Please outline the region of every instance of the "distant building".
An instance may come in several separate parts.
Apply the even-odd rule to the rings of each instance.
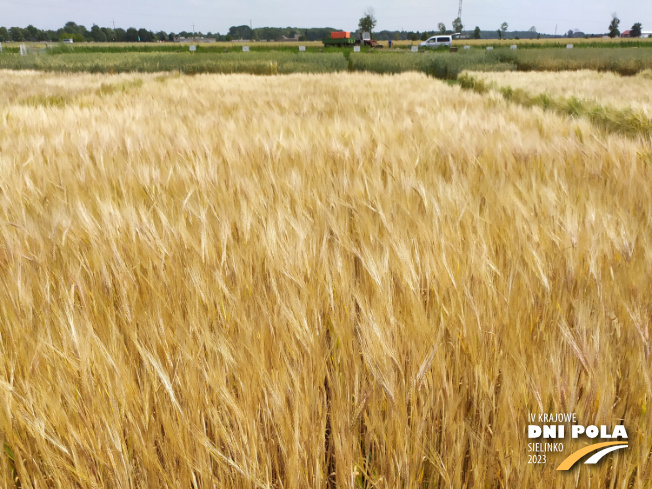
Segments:
[[[641,30],[641,34],[640,38],[648,38],[652,37],[652,31],[650,30]],[[627,30],[621,33],[621,37],[627,38],[632,37],[631,34],[631,30]]]

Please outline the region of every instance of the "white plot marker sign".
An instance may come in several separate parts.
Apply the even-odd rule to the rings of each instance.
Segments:
[[[465,45],[464,48],[465,50],[469,50],[471,46],[469,45]]]
[[[412,46],[411,48],[411,52],[418,52],[418,47],[416,46]]]
[[[27,48],[25,44],[20,44],[20,56],[26,56],[27,54]]]
[[[242,50],[244,51],[242,52],[249,52],[249,46],[243,46]]]
[[[360,52],[360,46],[354,46],[354,52]]]
[[[573,47],[573,44],[567,44],[566,48],[569,49],[573,49],[574,45]]]
[[[196,50],[196,45],[190,45],[189,49],[191,53],[192,52],[195,52]]]
[[[493,50],[494,49],[493,46],[489,46],[485,49],[489,50]]]
[[[306,48],[305,46],[299,46],[299,51],[301,52],[305,52]]]
[[[517,45],[511,45],[510,48],[510,50],[517,50]]]

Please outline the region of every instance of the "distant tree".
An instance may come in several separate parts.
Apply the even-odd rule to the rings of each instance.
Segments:
[[[101,29],[100,28],[97,24],[93,24],[91,28],[90,33],[92,41],[97,42],[98,40],[99,34],[101,33]]]
[[[124,29],[120,28],[116,28],[114,31],[115,37],[115,41],[118,42],[124,42],[126,41],[127,33]]]
[[[444,23],[440,22],[439,21],[438,26],[439,31],[441,34],[445,34],[446,32],[446,27]]]
[[[359,20],[359,29],[363,32],[370,32],[371,34],[377,23],[377,19],[376,19],[374,10],[372,7],[368,7],[364,12],[364,16]]]
[[[154,40],[154,36],[152,32],[144,28],[142,28],[138,30],[138,37],[140,42],[151,42]]]
[[[98,25],[94,24],[91,28],[90,33],[91,39],[95,42],[106,42],[107,38],[106,35],[101,29]]]
[[[453,31],[456,33],[461,33],[462,29],[463,29],[463,25],[460,17],[457,17],[452,23]]]
[[[502,30],[499,29],[496,31],[498,36],[499,40],[502,40],[502,34],[503,36]]]
[[[7,42],[9,39],[9,33],[6,27],[0,27],[0,42]]]
[[[65,30],[65,31],[73,34],[78,32],[79,27],[75,22],[69,21],[64,25],[63,30]]]
[[[115,33],[113,29],[104,27],[101,30],[105,37],[106,41],[111,42],[111,41],[115,41]]]
[[[615,12],[613,13],[612,14],[612,19],[609,26],[609,37],[613,38],[619,36],[620,32],[618,28],[620,23],[620,19],[617,16],[616,12]]]
[[[12,41],[17,42],[23,41],[24,39],[24,34],[23,29],[22,29],[18,27],[11,27],[9,30],[9,34]]]
[[[89,41],[91,40],[90,33],[83,25],[80,25],[77,34],[83,38],[83,40],[78,41],[81,42]]]
[[[428,38],[428,34],[425,30],[421,35],[420,39],[423,41],[427,40]]]
[[[476,26],[473,33],[473,38],[476,39],[481,39],[481,31],[479,27],[480,26]]]
[[[170,42],[174,42],[175,34],[174,32],[169,32],[167,40]]]
[[[637,38],[641,36],[642,27],[642,23],[635,23],[631,28],[630,35],[631,37],[635,37]]]
[[[409,39],[412,41],[417,41],[418,39],[418,34],[413,32],[409,34]]]
[[[233,39],[237,39],[250,40],[252,37],[252,30],[250,26],[246,25],[239,26],[231,26],[228,33]]]
[[[570,38],[573,37],[574,33],[573,30],[569,30],[566,34],[566,36]]]
[[[127,29],[125,39],[126,42],[137,42],[138,40],[138,32],[135,28],[131,27]]]
[[[504,38],[508,28],[508,24],[507,22],[503,22],[501,25],[500,29],[502,32],[502,36],[500,36],[500,40]]]
[[[30,41],[36,41],[38,39],[39,29],[30,24],[23,31],[25,39],[25,40]]]
[[[531,34],[531,39],[535,37],[534,36],[537,32],[537,28],[534,26],[532,26],[529,30],[529,31]]]

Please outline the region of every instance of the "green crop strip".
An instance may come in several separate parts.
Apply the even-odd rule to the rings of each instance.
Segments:
[[[589,70],[614,72],[623,75],[632,75],[652,68],[652,49],[625,48],[542,49],[526,49],[512,50],[504,48],[489,50],[477,48],[463,49],[455,53],[440,51],[421,51],[414,53],[404,51],[363,49],[361,53],[353,53],[350,48],[332,48],[324,49],[310,46],[307,52],[298,52],[285,47],[273,50],[257,48],[248,53],[233,49],[202,48],[193,54],[178,46],[165,46],[165,51],[148,47],[88,46],[73,47],[57,46],[42,54],[32,53],[26,56],[19,56],[14,48],[6,48],[0,56],[0,69],[33,69],[42,71],[107,73],[171,71],[188,74],[205,73],[246,73],[264,75],[295,73],[320,73],[344,71],[364,71],[387,74],[411,71],[423,72],[440,79],[455,80],[460,73],[466,70],[481,71],[562,71]]]

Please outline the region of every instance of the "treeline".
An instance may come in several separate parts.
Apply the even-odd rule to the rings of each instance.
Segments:
[[[321,40],[336,29],[327,27],[323,28],[310,28],[306,29],[293,27],[280,28],[266,27],[253,29],[248,25],[232,26],[226,34],[181,31],[176,33],[162,31],[156,32],[143,28],[130,27],[129,29],[93,26],[89,29],[74,22],[68,22],[63,27],[56,30],[42,30],[30,25],[24,28],[18,27],[0,27],[0,42],[56,42],[65,39],[72,39],[76,42],[140,42],[173,41],[180,38],[212,38],[218,41],[247,40],[261,41],[276,40],[283,37],[290,38],[295,38],[302,41],[314,41]]]
[[[68,21],[62,28],[55,30],[42,30],[30,25],[25,28],[15,27],[0,27],[0,42],[20,42],[24,41],[33,42],[56,42],[65,39],[72,39],[76,42],[140,42],[166,41],[173,40],[175,34],[162,31],[156,33],[143,28],[137,29],[132,27],[127,29],[118,28],[100,27],[94,24],[89,31],[85,26]]]
[[[246,40],[251,41],[273,41],[283,38],[305,41],[320,41],[337,29],[329,27],[319,28],[306,28],[288,27],[282,28],[270,27],[252,28],[247,25],[231,26],[226,34],[181,31],[177,33],[164,31],[154,32],[148,29],[131,27],[127,29],[119,28],[93,26],[89,29],[74,22],[68,22],[62,28],[55,30],[42,30],[30,25],[24,28],[16,27],[0,27],[0,42],[56,42],[65,39],[72,39],[76,42],[149,42],[163,41],[171,42],[180,38],[190,38],[195,37],[212,38],[218,41]],[[395,40],[419,41],[441,33],[441,30],[423,31],[397,31],[383,30],[373,33],[374,38],[382,41]],[[497,31],[488,31],[476,29],[475,31],[462,31],[463,36],[471,38],[495,39],[499,37]],[[504,33],[505,38],[528,39],[535,36],[542,37],[554,37],[549,35],[537,34],[530,31],[512,31]],[[453,34],[452,30],[446,30],[445,34]]]

